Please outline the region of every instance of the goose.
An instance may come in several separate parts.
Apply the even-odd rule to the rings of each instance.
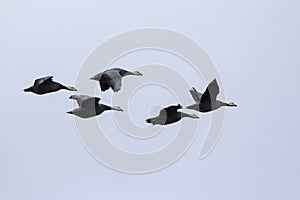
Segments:
[[[205,91],[203,94],[199,92],[193,87],[190,91],[192,97],[196,103],[185,108],[190,109],[192,109],[201,112],[209,112],[217,109],[223,106],[235,107],[237,106],[235,103],[231,102],[227,103],[217,100],[217,96],[219,93],[219,87],[216,79],[214,79],[214,80],[210,82]]]
[[[102,100],[98,97],[92,97],[85,95],[73,95],[68,98],[78,101],[77,102],[77,103],[79,106],[79,108],[75,109],[66,113],[70,114],[75,115],[81,118],[87,118],[94,117],[101,114],[105,111],[112,110],[119,111],[123,111],[120,107],[116,106],[108,106],[103,104],[99,104],[99,101]]]
[[[189,114],[181,112],[178,112],[178,109],[182,109],[183,107],[179,104],[177,105],[173,105],[162,109],[157,117],[146,119],[147,124],[148,123],[150,123],[153,125],[158,125],[156,124],[162,125],[166,125],[174,123],[180,121],[181,119],[186,117],[191,118],[197,119],[199,118],[197,115],[193,114]]]
[[[119,68],[113,68],[97,74],[90,78],[92,80],[100,81],[99,82],[101,90],[101,91],[105,91],[109,89],[110,88],[112,88],[113,91],[116,92],[120,91],[122,84],[122,78],[126,76],[131,75],[142,76],[143,74],[138,71],[129,71]]]
[[[71,91],[76,91],[78,90],[74,87],[70,86],[65,86],[57,82],[55,82],[51,79],[53,79],[53,76],[44,76],[46,77],[39,78],[34,81],[34,85],[24,89],[24,92],[32,92],[36,94],[41,95],[57,91],[63,89]]]

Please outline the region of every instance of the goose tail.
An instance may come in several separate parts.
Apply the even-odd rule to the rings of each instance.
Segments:
[[[149,118],[145,120],[146,122],[146,123],[154,125],[160,124],[159,123],[157,118]]]
[[[65,112],[68,114],[74,114],[73,111],[67,111],[69,112]]]
[[[152,123],[152,118],[149,118],[145,120],[147,123]]]

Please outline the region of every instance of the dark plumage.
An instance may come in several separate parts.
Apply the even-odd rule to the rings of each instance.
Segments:
[[[24,89],[24,92],[32,92],[36,94],[41,95],[57,91],[63,89],[71,91],[77,91],[76,88],[69,86],[65,86],[57,82],[55,82],[51,79],[53,79],[53,76],[47,76],[35,80],[34,83],[34,85],[28,88]]]
[[[163,125],[171,124],[179,121],[183,118],[185,117],[194,118],[199,118],[197,115],[178,112],[178,109],[182,109],[182,107],[179,103],[178,105],[175,105],[167,107],[162,109],[157,117],[146,119],[146,122],[154,125],[158,124]]]
[[[189,109],[197,110],[198,111],[203,112],[207,112],[215,110],[223,106],[228,106],[233,107],[238,106],[232,102],[227,103],[217,100],[217,96],[219,93],[219,87],[217,82],[215,78],[208,86],[203,94],[199,92],[193,87],[190,91],[191,94],[196,103],[187,107]]]
[[[128,75],[133,75],[142,76],[142,73],[135,71],[131,72],[120,68],[114,68],[107,70],[98,74],[89,79],[99,81],[101,91],[105,91],[109,89],[110,88],[112,88],[113,91],[116,92],[120,91],[122,84],[122,78]]]
[[[94,117],[98,115],[99,115],[105,111],[110,110],[123,111],[120,107],[116,106],[108,106],[103,104],[99,104],[99,101],[102,100],[98,97],[92,97],[85,95],[74,95],[70,96],[70,99],[76,100],[78,105],[79,105],[79,108],[75,109],[72,111],[67,112],[68,114],[72,114],[82,118],[87,118]]]

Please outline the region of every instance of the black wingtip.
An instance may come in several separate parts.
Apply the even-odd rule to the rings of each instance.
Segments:
[[[102,100],[101,99],[100,97],[99,97],[95,97],[96,104],[97,103]]]

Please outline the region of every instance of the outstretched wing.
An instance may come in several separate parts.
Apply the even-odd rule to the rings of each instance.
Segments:
[[[156,118],[159,122],[160,120],[160,124],[165,124],[166,123],[168,114],[166,109],[164,108],[160,110],[159,114]]]
[[[105,72],[102,76],[102,77],[100,81],[101,90],[104,91],[106,90],[110,87],[116,92],[120,90],[122,85],[122,77],[118,71],[114,70],[112,70]]]
[[[219,87],[217,82],[215,78],[210,84],[209,82],[209,84],[205,91],[201,97],[200,103],[215,103],[216,101],[217,96],[219,93]]]
[[[98,97],[89,97],[91,98],[84,99],[81,103],[81,107],[84,108],[90,108],[95,109],[96,107],[97,106],[98,106],[100,100],[102,100]]]
[[[81,107],[83,103],[83,101],[90,99],[88,98],[93,98],[87,95],[73,95],[69,97],[71,98],[70,99],[76,100],[78,105],[80,106],[78,107]]]
[[[52,80],[54,76],[45,76],[47,77],[43,77],[35,80],[34,85],[39,85],[47,81],[52,81]]]
[[[109,89],[111,87],[109,85],[106,77],[102,75],[99,84],[100,82],[100,85],[101,91],[105,91]]]
[[[164,108],[164,110],[168,113],[172,113],[173,114],[178,112],[178,109],[181,109],[183,107],[179,104],[177,105],[172,105],[168,107]]]
[[[199,92],[193,87],[190,91],[191,94],[193,99],[194,99],[195,102],[200,102],[202,94],[202,93]]]
[[[114,92],[117,92],[121,90],[122,84],[122,78],[118,78],[120,79],[114,79],[111,81],[112,85],[111,86]]]
[[[167,114],[167,110],[164,108],[160,110],[159,115],[160,116],[166,116]]]

